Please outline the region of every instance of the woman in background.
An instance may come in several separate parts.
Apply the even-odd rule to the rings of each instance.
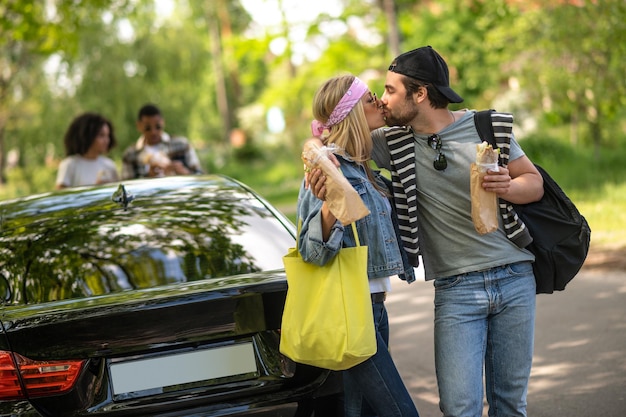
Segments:
[[[113,160],[105,156],[116,144],[113,126],[111,122],[99,114],[87,112],[78,116],[73,120],[65,134],[64,141],[66,156],[60,163],[57,175],[56,184],[57,189],[80,186],[102,184],[119,180],[117,168]]]

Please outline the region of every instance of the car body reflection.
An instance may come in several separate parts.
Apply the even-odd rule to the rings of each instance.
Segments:
[[[106,186],[70,189],[0,203],[0,294],[2,298],[0,347],[0,415],[186,415],[295,415],[333,415],[341,385],[337,373],[295,364],[278,353],[279,331],[286,288],[282,257],[295,241],[294,225],[256,193],[237,181],[217,175],[207,175],[130,181]]]

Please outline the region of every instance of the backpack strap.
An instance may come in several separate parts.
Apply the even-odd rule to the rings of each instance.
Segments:
[[[496,142],[494,130],[493,126],[492,115],[495,111],[493,108],[489,110],[477,111],[474,115],[475,125],[478,133],[482,141],[485,141],[492,145],[492,149],[497,149],[498,146]],[[500,156],[498,161],[500,166],[502,166],[503,162]]]
[[[475,123],[478,133],[481,139],[490,143],[495,149],[496,145],[493,127],[491,115],[495,110],[491,109],[489,110],[477,111],[474,115]]]
[[[512,135],[513,119],[512,115],[505,113],[499,113],[494,110],[475,111],[474,119],[477,132],[481,139],[491,144],[494,149],[500,148],[499,165],[505,167],[508,165],[510,142]],[[519,247],[525,247],[533,240],[527,228],[514,210],[513,205],[507,201],[502,199],[498,199],[499,210],[505,226],[505,230],[507,237]]]

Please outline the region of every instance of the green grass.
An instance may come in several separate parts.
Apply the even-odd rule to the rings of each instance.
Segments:
[[[592,231],[592,244],[599,246],[607,246],[626,247],[626,182],[619,184],[604,184],[599,187],[601,197],[588,198],[580,193],[573,193],[571,197],[576,204],[579,210],[587,220]]]
[[[291,219],[295,223],[295,215],[298,192],[303,178],[303,165],[298,159],[300,155],[284,151],[279,154],[274,154],[272,158],[263,154],[251,160],[234,158],[230,163],[225,165],[219,172],[230,176],[246,184],[269,201]]]
[[[580,212],[587,219],[592,231],[592,245],[601,246],[626,247],[626,146],[620,145],[611,149],[602,149],[597,151],[589,147],[576,148],[552,138],[542,137],[525,139],[521,143],[526,153],[533,161],[546,169],[576,205]]]

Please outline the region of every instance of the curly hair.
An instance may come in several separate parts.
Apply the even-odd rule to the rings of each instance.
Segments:
[[[84,155],[89,149],[97,137],[104,124],[108,126],[110,131],[109,135],[110,139],[108,149],[111,150],[116,144],[113,125],[110,121],[101,115],[96,113],[86,112],[74,118],[67,130],[64,137],[64,143],[66,152],[66,156],[75,155]]]

